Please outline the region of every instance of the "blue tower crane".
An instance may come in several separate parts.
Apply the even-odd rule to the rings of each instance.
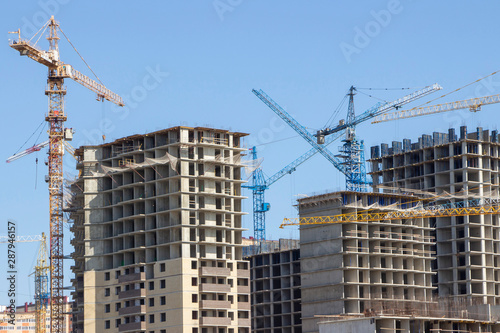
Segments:
[[[289,114],[263,91],[253,89],[252,92],[301,136],[340,171],[346,176],[346,189],[353,191],[367,191],[368,187],[371,183],[367,181],[366,174],[366,170],[364,166],[364,149],[362,141],[358,142],[355,135],[355,126],[360,123],[377,116],[398,108],[417,99],[439,90],[443,88],[437,84],[433,84],[394,101],[390,102],[381,102],[356,117],[354,111],[353,99],[355,88],[350,89],[350,97],[349,110],[347,121],[341,121],[337,127],[331,129],[329,128],[319,131],[316,135],[311,134],[306,128],[299,123]],[[339,151],[345,155],[335,155],[325,148],[325,136],[340,132],[345,129],[346,136],[344,140],[344,144]]]
[[[270,204],[265,202],[265,191],[273,184],[286,175],[296,171],[296,168],[310,158],[318,153],[317,148],[313,148],[308,151],[287,165],[270,177],[266,179],[263,173],[262,167],[259,167],[252,172],[252,180],[250,185],[244,185],[243,187],[250,189],[252,191],[253,201],[254,240],[265,240],[266,236],[265,232],[266,226],[265,218],[266,212],[270,210]],[[329,136],[327,140],[323,143],[325,147],[340,137],[343,133],[336,133],[336,135]],[[255,146],[251,148],[253,161],[257,159],[257,150]]]
[[[252,92],[310,144],[313,148],[266,180],[260,166],[252,173],[252,185],[243,186],[253,191],[254,239],[259,240],[265,240],[265,214],[270,208],[270,204],[265,202],[265,191],[275,182],[285,175],[294,172],[298,166],[317,153],[321,154],[346,176],[346,189],[352,191],[366,191],[371,183],[367,180],[366,173],[363,141],[358,141],[355,135],[355,125],[398,108],[417,99],[442,89],[437,83],[405,96],[392,102],[379,103],[358,116],[355,116],[353,99],[356,90],[353,86],[349,90],[349,101],[348,114],[345,121],[341,121],[337,127],[320,130],[316,135],[312,134],[289,114],[263,91],[253,89]],[[343,154],[335,155],[326,148],[329,144],[343,136],[345,130],[344,144],[338,150]],[[253,159],[257,159],[257,152],[254,146],[252,150]]]

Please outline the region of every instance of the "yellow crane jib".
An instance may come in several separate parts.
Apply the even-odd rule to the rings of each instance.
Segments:
[[[500,206],[479,206],[477,207],[445,208],[441,209],[429,209],[407,210],[399,210],[387,212],[353,213],[343,214],[328,216],[304,217],[298,218],[285,218],[280,226],[280,228],[297,225],[301,226],[352,222],[373,222],[400,219],[412,219],[436,217],[462,216],[473,215],[491,215],[500,213]]]
[[[464,109],[468,109],[472,112],[480,111],[482,105],[486,105],[498,103],[500,102],[500,94],[492,95],[452,102],[417,108],[415,108],[382,114],[374,118],[373,123],[377,123],[409,118],[450,111]]]

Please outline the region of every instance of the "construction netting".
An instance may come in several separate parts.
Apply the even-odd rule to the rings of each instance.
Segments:
[[[138,163],[131,161],[126,161],[123,165],[119,167],[110,167],[99,164],[98,168],[102,169],[102,172],[96,171],[98,172],[90,171],[93,176],[97,177],[101,177],[115,173],[124,171],[134,169],[151,166],[162,164],[169,164],[172,169],[177,173],[177,165],[179,158],[176,157],[166,152],[164,156],[157,158],[145,158],[144,162]]]

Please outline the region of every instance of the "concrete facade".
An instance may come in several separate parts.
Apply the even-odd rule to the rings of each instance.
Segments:
[[[495,333],[499,332],[500,326],[491,322],[468,319],[457,318],[435,317],[430,316],[426,318],[415,317],[411,318],[402,316],[400,317],[395,316],[393,317],[381,317],[361,318],[341,319],[333,320],[325,319],[319,322],[319,333],[382,333],[386,332],[395,333],[432,333],[437,332],[441,333],[450,332],[457,333],[462,332]]]
[[[248,262],[242,259],[241,201],[245,198],[241,195],[241,152],[240,139],[247,134],[207,128],[176,127],[143,135],[135,135],[97,146],[84,146],[77,150],[79,177],[72,187],[73,196],[71,204],[74,238],[74,265],[75,332],[222,333],[250,333],[250,278]]]
[[[425,308],[426,304],[431,301],[433,292],[431,263],[434,259],[432,248],[435,245],[428,219],[355,222],[301,226],[300,231],[302,307],[302,320],[303,332],[318,332],[319,316],[350,314],[360,315],[367,311],[380,313],[399,309]],[[298,199],[299,217],[324,216],[362,212],[369,208],[375,211],[392,211],[395,204],[415,203],[415,197],[411,196],[348,192],[344,191]]]
[[[278,247],[273,251],[256,254],[248,258],[250,262],[251,272],[251,293],[252,315],[252,332],[259,333],[302,333],[301,310],[300,256],[300,248],[282,250]]]
[[[393,142],[391,148],[386,144],[371,148],[371,174],[375,191],[391,192],[391,188],[399,188],[407,192],[423,190],[431,192],[438,196],[434,203],[456,206],[466,200],[472,200],[476,202],[498,204],[499,200],[500,156],[500,145],[497,131],[490,132],[479,128],[468,134],[467,127],[462,126],[457,134],[453,128],[447,133],[435,133],[421,136],[414,144],[408,138],[400,142]],[[500,221],[497,215],[440,217],[432,219],[431,226],[435,229],[437,257],[434,268],[438,273],[433,284],[438,287],[440,296],[464,297],[474,303],[495,305],[500,304],[500,233]]]

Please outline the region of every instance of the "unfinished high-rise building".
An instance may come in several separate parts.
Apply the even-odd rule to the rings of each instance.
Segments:
[[[396,219],[388,221],[352,222],[331,224],[303,225],[300,229],[300,247],[302,314],[302,332],[319,332],[318,323],[326,317],[349,318],[344,316],[369,316],[373,313],[389,315],[384,323],[385,327],[397,328],[395,315],[401,310],[426,312],[433,293],[431,263],[434,259],[431,252],[434,242],[429,224],[429,219]],[[389,212],[395,210],[395,204],[410,205],[415,202],[415,197],[409,196],[372,193],[362,193],[343,191],[298,199],[299,217],[326,216],[362,212],[368,209],[375,211]],[[330,332],[344,332],[344,329]],[[365,332],[355,329],[351,332]]]
[[[479,127],[473,133],[467,133],[467,127],[461,126],[458,136],[453,128],[447,133],[436,133],[421,136],[414,144],[408,138],[400,142],[393,142],[391,148],[386,144],[372,147],[370,159],[374,189],[386,192],[396,191],[411,192],[422,190],[431,192],[436,196],[433,202],[451,207],[457,207],[482,204],[499,203],[500,145],[497,131],[490,132]],[[450,296],[466,298],[471,301],[494,305],[500,304],[500,226],[499,215],[458,216],[431,218],[431,227],[435,229],[437,257],[434,268],[437,273],[434,283],[438,288],[440,296]]]
[[[255,333],[302,333],[301,318],[301,295],[300,272],[300,252],[298,240],[287,239],[259,241],[258,245],[247,247],[252,254],[246,258],[250,261],[251,279],[252,330]]]
[[[249,262],[242,260],[242,232],[241,155],[242,149],[240,139],[247,134],[207,128],[175,127],[143,135],[135,135],[97,146],[84,146],[76,150],[80,175],[72,187],[71,211],[75,264],[72,268],[74,273],[74,332],[237,333],[250,333],[250,285]]]

